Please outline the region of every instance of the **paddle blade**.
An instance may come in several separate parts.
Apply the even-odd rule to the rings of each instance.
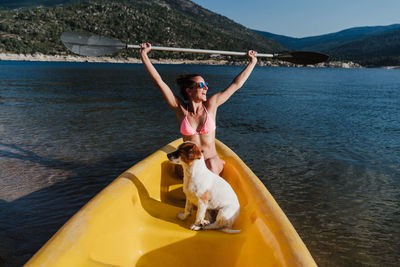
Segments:
[[[329,58],[329,56],[321,53],[304,51],[291,51],[293,52],[289,52],[276,56],[277,59],[290,62],[296,64],[306,65],[319,63],[324,62]]]
[[[120,50],[126,48],[126,44],[124,44],[118,41],[101,36],[96,35],[88,33],[68,32],[64,32],[61,36],[61,40],[66,47],[71,51],[76,54],[86,56],[100,56],[107,55],[115,53]]]

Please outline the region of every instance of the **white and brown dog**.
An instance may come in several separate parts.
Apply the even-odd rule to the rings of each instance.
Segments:
[[[206,165],[202,154],[197,145],[191,142],[184,142],[178,147],[177,151],[168,154],[168,159],[172,162],[182,164],[184,172],[183,187],[183,191],[186,196],[186,201],[185,210],[176,216],[181,220],[185,220],[191,213],[193,204],[198,207],[195,221],[191,228],[192,230],[211,229],[217,229],[229,233],[237,233],[241,230],[232,230],[231,227],[239,215],[240,207],[238,199],[235,193],[229,184],[221,177],[209,170]],[[215,218],[210,218],[214,210],[217,213]],[[214,219],[214,222],[210,223]]]

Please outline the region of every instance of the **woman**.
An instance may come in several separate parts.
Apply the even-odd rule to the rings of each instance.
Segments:
[[[148,54],[151,50],[151,43],[145,43],[141,45],[140,53],[141,59],[147,71],[163,95],[169,106],[174,111],[181,126],[180,131],[184,141],[191,141],[197,144],[203,153],[206,164],[209,169],[215,173],[219,174],[223,169],[224,162],[218,157],[215,145],[215,120],[218,107],[227,101],[246,81],[257,63],[256,51],[249,50],[247,55],[250,61],[246,67],[233,81],[226,89],[207,98],[208,85],[202,77],[198,75],[183,75],[178,78],[177,82],[180,87],[183,98],[189,102],[187,104],[179,97],[172,92],[168,85],[164,82],[159,74],[150,61]]]

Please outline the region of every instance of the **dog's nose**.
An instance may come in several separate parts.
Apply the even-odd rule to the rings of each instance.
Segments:
[[[167,154],[168,159],[171,160],[172,160],[172,153],[168,153],[170,154]]]

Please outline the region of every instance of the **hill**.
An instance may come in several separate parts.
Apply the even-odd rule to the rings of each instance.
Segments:
[[[399,29],[392,31],[370,36],[357,40],[329,49],[328,53],[338,59],[350,59],[366,66],[400,66],[400,27]]]
[[[7,9],[12,9],[27,8],[39,6],[52,6],[66,4],[79,1],[80,0],[2,0],[0,3],[0,7]]]
[[[60,41],[60,36],[63,31],[84,31],[106,36],[130,43],[150,42],[155,45],[246,51],[248,49],[256,49],[263,52],[275,52],[280,51],[284,48],[275,42],[263,37],[223,16],[214,13],[186,0],[138,0],[134,1],[122,0],[118,1],[90,0],[56,6],[14,10],[0,12],[0,51],[6,52],[32,54],[38,52],[45,54],[63,54],[68,53]],[[131,49],[120,52],[119,56],[135,56],[135,52]],[[56,3],[64,1],[38,1],[42,3]],[[181,57],[183,55],[169,53],[168,56]],[[187,54],[183,57],[201,57]],[[162,57],[162,52],[154,53]]]
[[[349,42],[372,36],[377,34],[386,33],[399,29],[400,29],[400,24],[392,24],[394,25],[384,26],[358,27],[348,29],[333,33],[316,36],[300,38],[297,38],[265,32],[254,30],[258,33],[270,39],[278,42],[286,47],[291,50],[305,50],[322,51],[326,51],[331,48],[339,46]]]
[[[266,32],[254,31],[260,34],[283,45],[291,50],[307,50],[326,53],[337,59],[346,60],[352,60],[364,65],[380,66],[381,65],[400,65],[399,57],[400,45],[400,23],[387,26],[363,27],[352,28],[334,33],[317,36],[301,38],[295,38]]]

